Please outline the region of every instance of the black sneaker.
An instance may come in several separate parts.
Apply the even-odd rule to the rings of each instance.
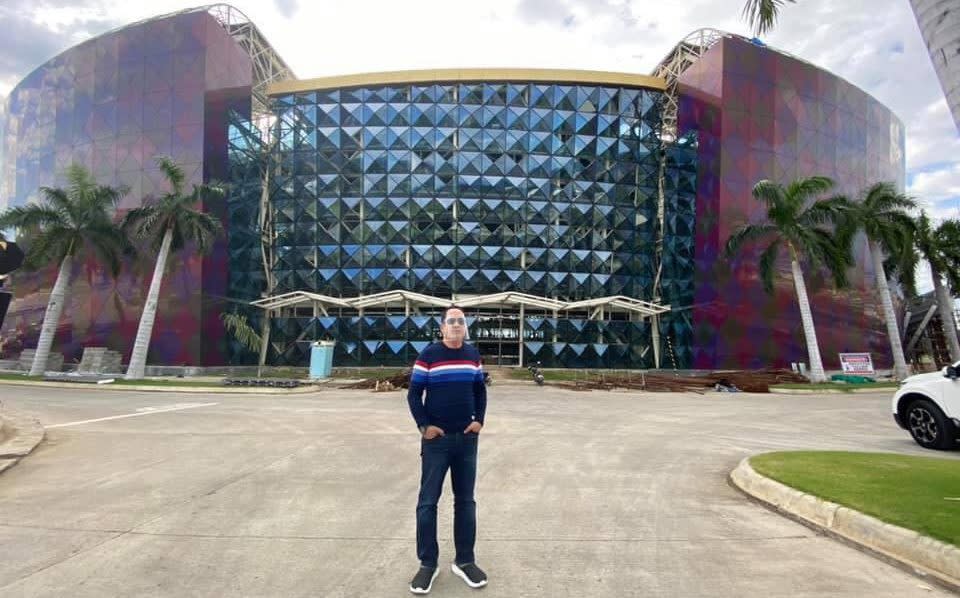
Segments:
[[[460,565],[453,563],[452,568],[453,573],[463,579],[466,584],[472,588],[479,588],[487,585],[487,576],[476,564],[471,563]]]
[[[410,584],[410,592],[417,594],[426,594],[430,592],[433,582],[438,575],[440,569],[421,566],[417,573]]]

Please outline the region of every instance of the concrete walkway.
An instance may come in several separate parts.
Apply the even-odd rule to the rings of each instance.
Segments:
[[[100,393],[93,389],[30,389],[3,400],[18,411],[36,414],[48,427],[47,438],[30,457],[0,477],[0,596],[404,596],[415,569],[414,511],[419,473],[419,442],[402,393],[331,390],[291,397],[140,393]],[[478,560],[491,576],[483,596],[862,597],[949,596],[947,590],[745,499],[726,479],[744,457],[771,450],[810,449],[885,451],[927,455],[889,418],[887,394],[811,396],[728,394],[583,393],[530,386],[494,387],[480,449]],[[452,502],[448,486],[440,505],[441,561],[452,559]],[[445,568],[434,586],[433,596],[477,596]]]

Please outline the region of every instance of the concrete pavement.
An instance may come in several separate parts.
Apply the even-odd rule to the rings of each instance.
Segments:
[[[23,458],[30,454],[43,439],[45,432],[41,422],[31,415],[7,408],[0,404],[0,473],[14,466]]]
[[[101,393],[91,390],[31,389],[3,399],[19,410],[36,413],[49,427],[47,441],[17,467],[0,476],[0,594],[32,596],[255,596],[403,596],[416,566],[413,531],[419,464],[417,435],[401,393],[330,390],[291,398]],[[485,596],[947,596],[947,591],[748,501],[727,483],[727,476],[745,456],[769,450],[796,449],[873,450],[927,455],[889,418],[887,394],[826,397],[713,393],[707,395],[578,392],[494,385],[480,449],[478,562],[491,574]],[[452,501],[448,485],[440,506],[441,561],[452,559]],[[433,596],[474,596],[446,567],[434,585]]]
[[[888,559],[922,576],[928,576],[953,591],[960,590],[960,548],[899,526],[886,523],[863,513],[803,492],[761,475],[752,468],[749,458],[745,458],[730,475],[731,482],[746,494],[767,504],[776,510],[819,529],[830,535],[855,544],[881,558]]]

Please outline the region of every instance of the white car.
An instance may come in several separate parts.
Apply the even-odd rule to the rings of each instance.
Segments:
[[[893,397],[892,408],[894,418],[899,426],[909,431],[916,442],[924,448],[945,450],[954,449],[960,433],[960,362],[945,367],[939,372],[916,375],[905,379]]]

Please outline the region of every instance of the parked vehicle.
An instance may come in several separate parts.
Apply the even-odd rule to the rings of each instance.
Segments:
[[[533,364],[528,365],[527,368],[531,373],[536,384],[541,386],[544,385],[545,380],[540,368],[541,368],[541,362],[538,361]]]
[[[892,401],[893,416],[898,425],[908,431],[917,443],[924,448],[943,450],[955,448],[960,435],[960,361],[944,368],[938,372],[917,375],[906,378],[894,395]]]

